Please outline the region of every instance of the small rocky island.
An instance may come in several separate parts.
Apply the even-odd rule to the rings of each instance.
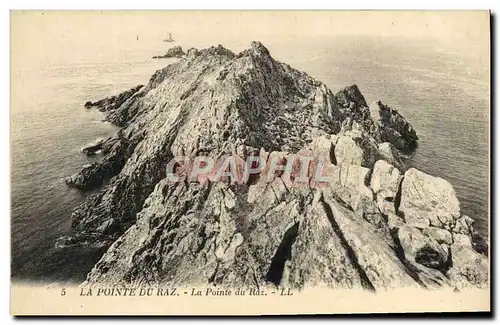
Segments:
[[[418,136],[411,124],[395,109],[380,102],[368,103],[355,84],[334,93],[323,83],[272,58],[267,48],[254,41],[250,48],[237,54],[219,45],[202,50],[190,49],[184,58],[156,72],[147,85],[134,88],[114,97],[85,105],[106,112],[106,119],[120,127],[118,133],[99,144],[103,157],[66,180],[68,184],[83,190],[96,190],[71,215],[72,236],[58,239],[58,247],[73,245],[108,249],[90,272],[84,285],[148,284],[241,286],[260,287],[271,285],[301,289],[306,287],[361,288],[373,291],[404,287],[445,288],[488,287],[488,248],[486,242],[473,228],[474,219],[462,213],[453,187],[445,180],[407,166],[402,153],[416,149]],[[226,182],[183,182],[172,184],[166,180],[166,165],[173,157],[205,155],[213,157],[231,153],[244,159],[249,155],[260,155],[265,161],[276,155],[284,159],[305,151],[328,156],[328,168],[334,176],[326,187],[289,187],[285,179],[277,176],[270,184],[261,178],[240,185]]]
[[[161,56],[155,56],[151,57],[154,59],[171,58],[180,58],[184,56],[185,54],[181,46],[177,46],[170,48],[167,52],[167,53]]]

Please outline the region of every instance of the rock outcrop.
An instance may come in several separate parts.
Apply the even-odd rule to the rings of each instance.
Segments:
[[[102,112],[107,112],[112,111],[124,104],[127,100],[137,93],[144,85],[139,85],[131,89],[123,92],[116,96],[113,96],[102,99],[95,102],[87,101],[84,106],[87,108],[96,108]]]
[[[93,156],[101,152],[104,144],[104,139],[98,139],[86,146],[81,149],[82,153],[83,153],[88,156]]]
[[[380,137],[381,142],[388,142],[393,144],[399,150],[413,150],[417,145],[418,136],[412,126],[399,114],[397,110],[383,104],[383,103],[379,101],[370,105],[370,112],[372,116],[372,119],[376,121],[376,130]]]
[[[416,146],[417,136],[410,124],[395,110],[380,103],[369,106],[356,85],[349,86],[334,95],[323,83],[274,59],[261,43],[256,42],[238,55],[221,46],[200,50],[191,49],[185,57],[156,72],[146,86],[139,89],[120,104],[93,105],[109,107],[108,120],[122,127],[117,135],[104,141],[102,160],[84,168],[67,182],[81,189],[100,188],[72,213],[73,236],[60,240],[59,246],[97,243],[109,248],[88,275],[85,285],[158,283],[176,285],[263,286],[362,288],[373,291],[403,287],[487,287],[488,263],[484,243],[472,226],[472,219],[462,215],[451,184],[412,168],[407,171],[400,150],[407,151]],[[313,170],[308,170],[300,186],[285,173],[275,173],[270,182],[265,170],[246,182],[231,184],[229,178],[215,183],[209,179],[172,183],[166,175],[166,166],[173,157],[209,156],[216,159],[226,155],[236,155],[244,161],[248,156],[257,156],[266,162],[277,159],[284,164],[306,154],[324,157],[324,171],[331,177],[326,181],[318,181]]]
[[[151,57],[154,59],[171,58],[180,58],[187,54],[183,51],[181,46],[173,46],[175,47],[170,48],[165,55],[159,56],[155,56]]]

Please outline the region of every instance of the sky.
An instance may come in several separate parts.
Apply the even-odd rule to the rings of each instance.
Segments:
[[[193,41],[191,43],[218,44],[228,38],[248,40],[325,37],[343,35],[358,35],[382,37],[403,37],[417,40],[426,39],[452,44],[469,49],[481,48],[484,52],[489,52],[489,13],[485,11],[308,11],[304,12],[290,11],[86,11],[11,11],[11,57],[14,64],[26,64],[37,61],[57,60],[61,57],[77,56],[89,49],[105,57],[112,50],[109,45],[124,48],[131,45],[138,34],[143,41],[159,42],[171,32],[176,39]]]

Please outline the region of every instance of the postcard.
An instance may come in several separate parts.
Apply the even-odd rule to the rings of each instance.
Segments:
[[[48,11],[11,11],[11,315],[316,315],[490,311],[490,11]]]

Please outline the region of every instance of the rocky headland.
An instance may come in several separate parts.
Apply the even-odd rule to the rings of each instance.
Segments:
[[[417,147],[418,137],[410,123],[395,109],[380,102],[368,103],[355,84],[334,93],[323,83],[274,59],[261,43],[253,42],[250,48],[237,54],[221,46],[200,50],[192,49],[181,59],[156,72],[147,84],[85,106],[96,107],[107,114],[107,120],[121,127],[117,134],[100,143],[102,158],[67,179],[68,184],[84,190],[96,190],[71,215],[72,236],[58,239],[58,246],[73,245],[108,249],[88,275],[84,285],[111,284],[149,284],[241,286],[260,287],[271,285],[298,288],[321,286],[336,288],[363,288],[373,291],[404,287],[443,288],[488,287],[488,248],[486,242],[473,228],[474,219],[462,214],[453,186],[445,180],[406,166],[404,155]],[[286,179],[278,176],[270,183],[258,177],[244,184],[224,182],[167,182],[166,165],[174,157],[204,155],[217,158],[230,153],[244,159],[249,155],[260,155],[266,161],[277,155],[285,161],[306,151],[328,157],[327,168],[333,176],[327,186],[291,187]]]

